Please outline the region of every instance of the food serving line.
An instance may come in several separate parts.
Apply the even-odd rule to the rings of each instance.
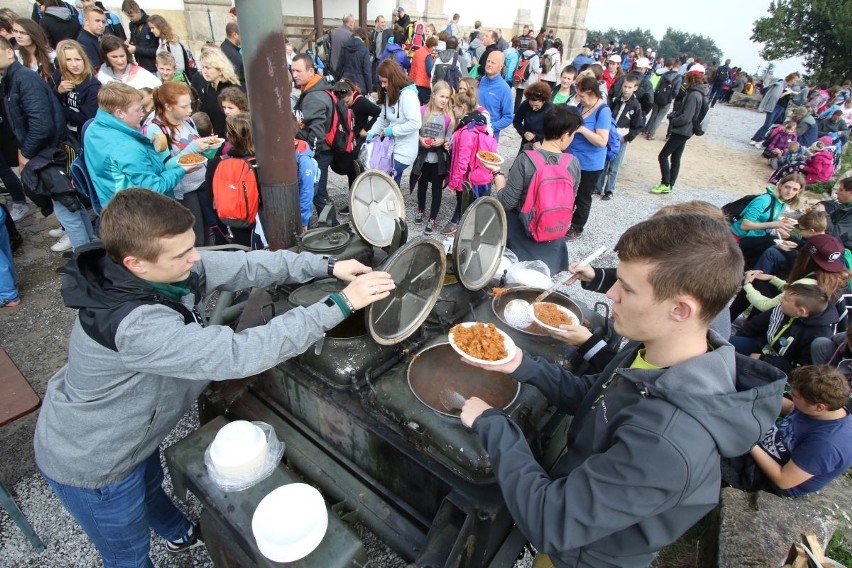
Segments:
[[[505,411],[523,429],[537,458],[547,465],[562,451],[570,417],[557,413],[534,387],[517,383],[510,376],[462,363],[447,334],[460,321],[493,324],[514,346],[574,368],[583,363],[574,349],[564,346],[536,324],[518,330],[506,321],[506,306],[513,300],[532,302],[545,288],[506,285],[506,218],[502,207],[495,198],[479,198],[465,210],[455,237],[444,242],[431,237],[408,241],[403,197],[392,179],[383,173],[368,170],[354,182],[350,194],[351,223],[306,232],[298,248],[343,259],[352,258],[390,273],[397,286],[390,296],[352,315],[306,352],[254,378],[213,384],[199,401],[203,427],[165,452],[177,496],[191,490],[203,502],[202,529],[212,559],[217,566],[278,566],[271,558],[293,560],[292,566],[367,566],[364,548],[348,522],[360,521],[402,557],[417,566],[512,566],[525,541],[506,510],[488,458],[476,435],[461,424],[451,395],[476,396]],[[242,491],[225,491],[213,480],[204,462],[204,453],[224,426],[234,420],[264,422],[285,445],[283,460],[266,479]],[[321,280],[302,285],[252,290],[237,329],[260,325],[295,307],[312,304],[345,285],[335,280]],[[260,502],[277,487],[300,481],[320,489],[327,510],[315,517],[310,506],[295,507],[286,499],[280,501],[280,516],[271,522],[279,542],[260,542],[264,526],[251,526]],[[619,338],[609,329],[607,305],[600,303],[590,309],[555,291],[546,300],[562,307],[594,331],[617,342]],[[319,533],[323,515],[328,525]],[[497,286],[501,294],[489,294]]]

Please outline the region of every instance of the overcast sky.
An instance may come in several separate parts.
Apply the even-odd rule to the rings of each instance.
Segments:
[[[604,31],[611,27],[618,29],[649,29],[659,42],[668,27],[685,32],[713,38],[716,44],[724,53],[724,57],[732,60],[731,66],[740,66],[750,73],[755,72],[758,66],[763,70],[767,64],[758,53],[762,45],[750,41],[754,21],[768,15],[769,0],[712,0],[708,2],[674,2],[666,0],[590,0],[585,24],[587,28]],[[774,76],[782,76],[793,71],[805,71],[799,57],[775,62]]]

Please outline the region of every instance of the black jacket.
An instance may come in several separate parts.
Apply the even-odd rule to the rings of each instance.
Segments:
[[[381,108],[366,96],[358,94],[355,98],[351,107],[353,112],[354,120],[354,126],[353,128],[356,138],[360,137],[360,132],[363,130],[369,132],[381,112]]]
[[[616,80],[609,92],[609,97],[614,100],[621,99],[622,86],[626,76],[631,75],[637,76],[639,79],[638,87],[634,95],[640,104],[643,114],[647,116],[653,108],[654,100],[654,88],[649,79],[636,72],[631,72],[616,79]]]
[[[609,103],[613,118],[618,117],[617,128],[627,128],[630,130],[624,138],[626,142],[631,142],[644,129],[644,116],[641,106],[634,93],[632,97],[625,102],[621,97],[614,99],[610,96]],[[622,106],[626,105],[627,108],[622,112]]]
[[[66,122],[71,130],[78,132],[86,121],[94,118],[99,107],[97,97],[102,84],[94,77],[89,77],[70,91],[66,93],[56,93],[64,108]],[[57,69],[54,73],[53,81],[57,86],[61,80],[61,74]]]
[[[100,51],[100,38],[96,36],[84,29],[81,30],[77,37],[77,42],[80,43],[89,59],[95,72],[96,72],[103,62]]]
[[[48,84],[35,72],[22,66],[19,62],[15,61],[7,69],[2,82],[4,86],[6,110],[10,125],[24,157],[30,159],[44,149],[57,146],[65,137],[66,132],[64,110]]]
[[[61,41],[67,39],[76,39],[80,31],[81,27],[78,21],[76,13],[72,13],[66,6],[51,6],[46,9],[39,22],[45,33],[51,46],[54,47]]]
[[[142,9],[140,21],[129,23],[130,37],[130,43],[136,47],[135,55],[136,63],[152,73],[156,74],[156,53],[159,46],[159,39],[152,34],[148,25],[148,16]]]
[[[208,114],[211,120],[213,127],[213,132],[220,137],[224,137],[226,129],[226,117],[218,101],[218,95],[224,88],[237,86],[227,82],[220,82],[215,89],[208,81],[203,81],[198,91],[199,101],[199,110]]]
[[[228,59],[234,66],[235,72],[240,81],[241,85],[245,85],[245,75],[243,58],[239,47],[234,44],[229,40],[225,39],[220,46],[221,49]]]
[[[352,80],[359,88],[362,93],[369,93],[373,91],[371,63],[369,50],[363,40],[353,35],[341,48],[340,52],[338,69],[343,72],[341,78],[346,78]]]
[[[44,216],[48,216],[53,210],[53,200],[59,202],[72,212],[80,210],[82,206],[71,184],[70,176],[66,169],[66,155],[64,150],[57,147],[43,149],[30,160],[22,170],[21,179],[26,194],[34,204],[38,206]]]

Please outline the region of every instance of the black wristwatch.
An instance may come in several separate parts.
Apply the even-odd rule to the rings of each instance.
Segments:
[[[337,257],[330,256],[329,258],[328,256],[328,274],[329,278],[334,276],[334,271],[335,265],[337,261]]]

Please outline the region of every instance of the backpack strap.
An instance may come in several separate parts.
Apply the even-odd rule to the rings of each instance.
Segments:
[[[531,149],[524,152],[529,158],[537,170],[546,166],[546,161],[544,157],[541,153],[534,149]]]

